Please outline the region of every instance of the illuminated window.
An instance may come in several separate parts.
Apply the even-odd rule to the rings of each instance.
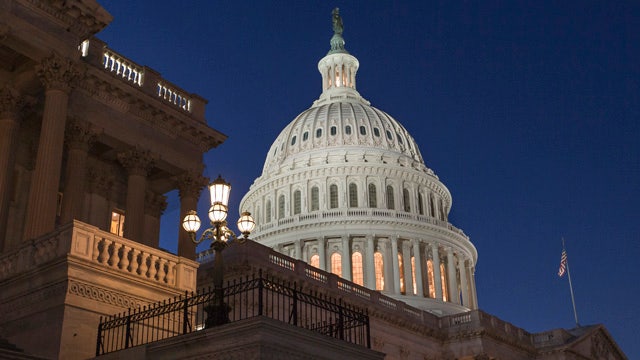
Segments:
[[[330,258],[331,262],[331,273],[335,274],[339,276],[342,276],[342,264],[341,255],[338,253],[333,253]]]
[[[319,191],[318,187],[315,187],[315,186],[311,188],[311,211],[314,211],[319,210]]]
[[[310,259],[310,265],[317,268],[320,268],[319,259],[320,261],[319,255],[315,254],[316,255],[312,255]]]
[[[330,186],[330,195],[329,193],[330,201],[330,208],[338,208],[338,192],[337,185],[333,184],[331,185]]]
[[[430,298],[434,298],[436,297],[435,284],[435,278],[434,273],[433,264],[432,260],[427,260],[427,272],[428,278],[429,292],[429,296]]]
[[[378,290],[384,290],[384,263],[382,254],[380,252],[376,252],[374,255],[374,263],[375,271],[376,285],[375,289]]]
[[[266,204],[265,210],[266,220],[267,223],[271,222],[271,202],[269,199]]]
[[[125,219],[124,211],[117,209],[116,209],[112,211],[111,217],[110,228],[110,232],[119,236],[123,236],[124,223]]]
[[[351,126],[347,125],[345,128],[345,133],[346,135],[350,135],[351,133]]]
[[[360,252],[354,252],[352,255],[352,277],[353,277],[352,281],[357,284],[363,286],[364,286],[363,273],[363,263],[362,256]]]
[[[403,261],[402,254],[398,253],[398,259],[400,287],[400,293],[402,294],[406,294],[405,280],[404,275],[404,266]]]
[[[420,215],[424,215],[423,197],[421,193],[418,193],[418,210]]]
[[[358,205],[357,189],[357,185],[353,183],[352,183],[350,184],[349,185],[349,206],[352,207],[357,207]]]
[[[278,219],[280,219],[284,218],[285,214],[285,199],[284,195],[280,195],[278,201]]]
[[[378,207],[377,206],[377,195],[376,188],[375,184],[372,184],[372,183],[368,185],[369,205],[369,207],[374,208]]]
[[[417,295],[417,287],[416,276],[415,257],[411,257],[411,261],[412,277],[413,294],[416,295]]]
[[[294,214],[300,214],[301,210],[301,193],[299,190],[295,190],[293,195],[294,201]]]
[[[440,274],[442,287],[443,301],[448,301],[449,296],[448,295],[446,277],[445,267],[444,263],[440,263]]]
[[[410,203],[409,190],[405,188],[404,190],[403,188],[403,199],[404,211],[406,212],[410,212]]]
[[[386,192],[387,208],[390,209],[395,209],[394,194],[393,187],[389,185],[386,188]]]

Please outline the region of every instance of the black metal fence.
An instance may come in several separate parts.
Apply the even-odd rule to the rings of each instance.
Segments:
[[[360,309],[328,296],[309,291],[304,291],[297,284],[266,276],[262,272],[229,283],[223,290],[223,297],[229,323],[257,316],[264,316],[342,340],[370,348],[369,317],[366,310]],[[214,289],[208,288],[193,293],[156,303],[141,309],[130,309],[126,312],[101,319],[98,328],[96,356],[200,330],[208,326],[207,315],[216,302]]]

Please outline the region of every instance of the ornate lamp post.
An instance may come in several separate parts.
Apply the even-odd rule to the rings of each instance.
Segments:
[[[238,238],[227,226],[226,218],[228,213],[228,203],[231,186],[220,176],[209,185],[211,204],[208,214],[211,224],[211,228],[206,229],[198,239],[196,239],[196,231],[201,227],[201,221],[194,210],[189,211],[182,222],[182,226],[189,234],[191,239],[196,245],[206,240],[211,240],[211,247],[214,251],[213,281],[214,289],[214,302],[204,309],[207,313],[206,328],[229,322],[228,314],[229,310],[223,299],[223,264],[222,251],[227,247],[230,240],[245,242],[256,223],[249,212],[243,212],[237,223],[239,231],[244,237]]]

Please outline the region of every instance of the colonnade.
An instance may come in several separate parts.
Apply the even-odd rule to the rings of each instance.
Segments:
[[[392,295],[421,297],[458,304],[473,309],[477,308],[477,301],[474,274],[474,260],[460,249],[429,240],[404,238],[398,235],[383,236],[368,234],[357,236],[323,237],[311,240],[300,240],[275,246],[277,251],[309,263],[323,270],[334,273],[345,279],[374,290],[379,290]],[[355,263],[353,260],[355,252],[360,254],[361,263]]]

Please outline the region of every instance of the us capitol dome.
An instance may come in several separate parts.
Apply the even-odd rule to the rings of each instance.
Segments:
[[[447,222],[453,199],[448,189],[425,163],[416,142],[403,126],[389,114],[370,105],[356,89],[356,74],[360,62],[346,50],[341,17],[336,9],[333,14],[333,34],[330,52],[317,63],[322,77],[322,93],[309,109],[304,111],[285,127],[273,143],[267,155],[261,176],[256,179],[241,202],[240,208],[252,212],[258,225],[252,236],[253,240],[370,289],[378,290],[391,297],[439,315],[446,315],[478,308],[474,277],[477,252],[466,233]]]

